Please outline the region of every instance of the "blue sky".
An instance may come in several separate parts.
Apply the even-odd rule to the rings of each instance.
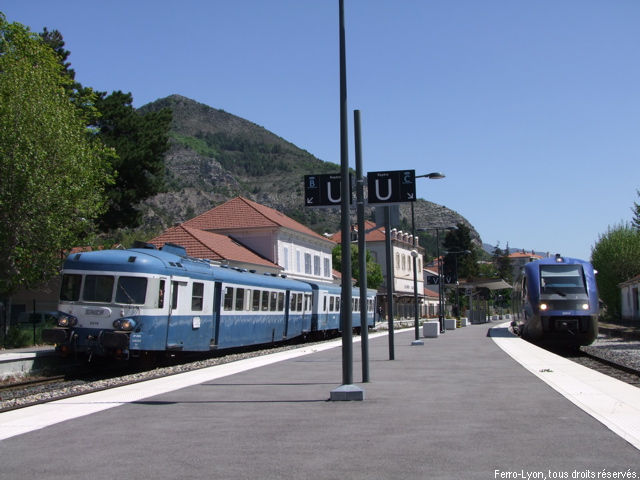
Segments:
[[[640,0],[345,0],[349,119],[354,109],[361,110],[364,171],[415,169],[418,175],[441,170],[446,176],[445,180],[419,180],[418,196],[458,211],[476,227],[484,242],[587,258],[600,235],[611,226],[630,220],[640,180]],[[122,90],[133,94],[135,107],[175,93],[253,121],[324,160],[340,163],[339,122],[338,0],[218,0],[82,2],[78,1],[4,0],[0,8],[9,21],[23,23],[35,31],[60,29],[79,82],[102,91]],[[349,124],[350,164],[354,166],[353,125]]]

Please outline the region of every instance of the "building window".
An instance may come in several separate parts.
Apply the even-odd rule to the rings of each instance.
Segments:
[[[325,258],[324,261],[324,276],[328,278],[332,277],[331,276],[331,263],[329,258]]]
[[[311,274],[311,255],[310,253],[306,253],[304,254],[305,268],[305,274]]]
[[[319,255],[315,255],[314,258],[314,272],[313,272],[315,276],[319,276],[321,275],[320,266],[320,257]]]
[[[296,252],[296,270],[297,272],[301,272],[301,253],[298,249]]]

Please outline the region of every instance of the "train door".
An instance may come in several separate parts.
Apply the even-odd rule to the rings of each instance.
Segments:
[[[168,317],[166,344],[166,350],[181,350],[183,347],[183,341],[181,337],[181,311],[185,302],[187,282],[175,279],[171,281],[170,294],[171,301],[170,306],[170,311]]]
[[[283,338],[287,339],[289,326],[290,304],[290,300],[291,292],[290,290],[286,290],[285,296],[284,307],[284,329]]]
[[[213,310],[213,329],[214,335],[212,341],[212,347],[215,346],[216,348],[219,343],[220,317],[221,308],[222,286],[222,282],[216,282],[214,287]]]

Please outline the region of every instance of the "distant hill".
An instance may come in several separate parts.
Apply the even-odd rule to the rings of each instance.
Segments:
[[[550,253],[545,251],[540,250],[509,247],[509,253],[521,252],[532,253],[532,252],[538,255],[545,257]],[[496,246],[487,243],[483,243],[482,246],[483,250],[492,255],[494,251]],[[501,248],[505,248],[506,246],[501,246]]]
[[[221,110],[216,109],[179,95],[172,95],[148,104],[138,109],[143,113],[169,107],[173,113],[170,136],[171,146],[165,157],[167,190],[146,201],[143,206],[145,225],[164,229],[202,213],[231,198],[241,195],[278,210],[308,226],[318,233],[338,231],[340,222],[338,209],[324,210],[305,208],[303,200],[303,178],[305,174],[337,173],[340,169],[339,165],[321,160],[311,154],[256,124]],[[462,222],[469,226],[478,241],[480,237],[470,223],[456,212],[431,202],[420,200],[415,205],[416,224],[422,226],[447,226]],[[401,216],[410,221],[410,206],[401,206]],[[367,214],[370,219],[372,214],[369,208]]]

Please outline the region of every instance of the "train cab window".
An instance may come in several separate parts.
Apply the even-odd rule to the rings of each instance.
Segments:
[[[64,274],[62,280],[61,288],[60,293],[60,301],[78,301],[80,298],[80,292],[82,280],[82,275],[74,274]]]
[[[339,312],[340,312],[341,304],[341,297],[336,297],[335,302],[336,311]]]
[[[260,309],[260,300],[261,296],[259,290],[253,290],[252,295],[252,311],[259,311]]]
[[[335,299],[332,295],[330,298],[329,305],[329,311],[334,311],[334,303]]]
[[[278,308],[277,306],[278,311],[284,311],[284,307],[285,297],[284,292],[279,292],[278,295]]]
[[[191,307],[192,311],[203,311],[204,284],[199,282],[194,282],[192,285],[192,300]]]
[[[242,311],[244,310],[245,300],[245,289],[239,288],[237,290],[236,288],[235,306],[235,310],[238,311]]]
[[[141,305],[145,303],[147,286],[147,277],[119,277],[117,282],[115,303],[124,304],[137,304]]]
[[[540,278],[543,293],[553,293],[561,295],[583,293],[586,291],[582,267],[581,265],[540,265]]]
[[[262,308],[262,311],[268,311],[269,309],[269,292],[267,291],[262,291],[262,300],[261,304]]]
[[[225,291],[224,302],[224,307],[223,307],[225,311],[231,311],[233,307],[233,301],[234,289],[230,287],[226,287]]]
[[[114,277],[105,275],[86,275],[83,293],[83,300],[88,301],[110,303],[112,298],[113,292]]]

